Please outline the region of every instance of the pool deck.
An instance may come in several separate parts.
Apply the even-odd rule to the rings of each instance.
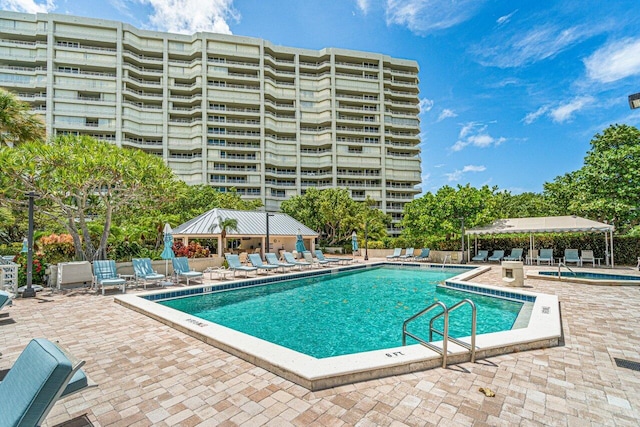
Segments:
[[[640,423],[640,371],[615,366],[614,357],[640,363],[640,286],[611,287],[528,279],[525,290],[558,295],[560,301],[564,341],[557,347],[503,355],[468,363],[379,379],[313,392],[113,302],[114,290],[104,297],[90,291],[80,290],[53,295],[46,290],[35,299],[15,300],[13,306],[0,312],[0,370],[10,367],[31,338],[44,337],[58,341],[77,357],[86,360],[85,370],[98,387],[86,390],[56,404],[44,425],[53,426],[75,420],[77,425],[110,426],[289,426],[340,426],[344,425],[375,426],[469,425],[480,426],[592,425],[635,426]],[[474,278],[472,282],[502,286],[500,266],[493,264],[490,271]],[[603,270],[605,272],[639,275],[631,269]],[[487,397],[478,391],[481,386],[495,392],[495,397]],[[540,270],[538,266],[525,266],[525,270]]]

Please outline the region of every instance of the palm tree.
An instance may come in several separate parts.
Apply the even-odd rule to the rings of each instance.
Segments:
[[[44,124],[40,117],[30,112],[31,108],[29,104],[18,100],[14,94],[3,89],[0,89],[0,146],[14,146],[22,142],[41,140],[45,139],[46,133]]]
[[[219,217],[218,220],[218,224],[221,230],[221,234],[222,244],[223,249],[226,249],[226,239],[227,231],[237,231],[238,223],[237,219],[231,218],[227,218],[223,219]]]

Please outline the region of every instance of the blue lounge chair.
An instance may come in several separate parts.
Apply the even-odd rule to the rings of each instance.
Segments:
[[[126,280],[116,273],[116,268],[115,261],[111,260],[97,260],[93,262],[94,282],[94,286],[101,288],[103,297],[105,294],[105,286],[112,286],[121,287],[124,294],[126,291]]]
[[[73,360],[68,354],[51,341],[40,338],[31,341],[25,348],[0,384],[0,426],[38,426],[42,424],[58,399],[65,397],[91,386],[85,373],[80,369],[85,362]]]
[[[248,273],[252,271],[257,273],[257,267],[244,266],[241,263],[238,255],[226,253],[225,257],[229,265],[229,269],[233,271],[234,279],[236,271],[245,271],[245,277],[248,277]]]
[[[261,269],[267,273],[271,270],[275,270],[279,268],[279,265],[274,265],[269,263],[267,264],[263,263],[260,254],[255,253],[253,254],[248,254],[249,261],[251,262],[252,266],[256,267],[258,269],[258,273]]]
[[[406,248],[405,253],[404,255],[401,255],[398,257],[399,259],[408,260],[412,259],[414,256],[414,248],[412,247],[408,247],[410,248]]]
[[[288,252],[283,252],[283,256],[284,256],[286,262],[292,264],[296,265],[301,271],[302,267],[307,267],[311,268],[312,264],[309,263],[305,261],[298,261],[294,258],[292,254]]]
[[[266,253],[265,256],[266,261],[271,265],[277,265],[277,266],[282,268],[283,273],[285,272],[285,268],[291,269],[291,268],[295,267],[295,264],[284,262],[279,261],[276,255],[272,253]]]
[[[564,254],[564,261],[565,265],[569,263],[574,263],[578,266],[582,266],[582,262],[578,254],[578,250],[576,249],[565,249]]]
[[[402,248],[395,248],[393,253],[392,255],[388,255],[386,256],[387,260],[392,260],[397,259],[400,257],[402,250]]]
[[[165,275],[155,272],[152,267],[150,258],[133,258],[132,261],[134,272],[135,279],[136,283],[142,282],[145,290],[148,282],[151,283],[158,283],[162,280],[165,279]]]
[[[537,264],[540,265],[540,262],[546,262],[550,265],[553,265],[553,249],[541,249],[539,254],[537,258]]]
[[[414,258],[415,261],[426,261],[430,260],[430,249],[428,248],[423,248],[422,250],[421,248],[421,253],[415,257]]]
[[[330,263],[347,263],[352,261],[353,259],[352,258],[332,257],[325,257],[322,251],[320,250],[315,250],[316,258],[320,261],[327,261]]]
[[[494,261],[499,262],[503,259],[504,255],[504,250],[494,250],[492,254],[488,259],[489,262]]]
[[[189,265],[187,257],[176,257],[172,259],[172,264],[174,272],[176,275],[177,281],[178,283],[181,277],[185,277],[187,286],[189,286],[189,280],[197,280],[199,279],[202,284],[203,277],[203,273],[191,270]]]
[[[11,297],[9,293],[5,291],[0,291],[0,309],[5,308],[3,307],[12,305],[12,301]]]
[[[506,261],[522,261],[523,248],[515,248],[513,249],[512,249],[509,255],[510,256],[505,256],[503,259]]]
[[[476,256],[472,257],[472,261],[485,262],[487,261],[488,255],[488,251],[486,250],[479,250]]]

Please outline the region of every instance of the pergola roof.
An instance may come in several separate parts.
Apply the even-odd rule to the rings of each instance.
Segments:
[[[557,216],[555,217],[540,217],[518,218],[499,219],[489,226],[470,229],[466,230],[464,234],[471,235],[494,234],[517,233],[545,233],[568,232],[610,232],[615,228],[611,225],[575,216]]]
[[[220,223],[226,219],[231,218],[237,220],[237,230],[227,230],[227,237],[240,236],[264,236],[266,232],[266,212],[244,211],[215,208],[187,222],[180,225],[173,230],[173,235],[177,237],[186,236],[216,236],[221,234]],[[272,213],[269,218],[269,235],[274,236],[296,236],[299,229],[302,236],[307,238],[319,236],[316,232],[285,213]]]

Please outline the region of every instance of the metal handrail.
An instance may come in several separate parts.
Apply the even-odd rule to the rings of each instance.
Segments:
[[[558,280],[561,280],[561,267],[563,266],[573,274],[575,278],[576,273],[569,267],[564,263],[563,262],[559,262],[558,265]]]
[[[422,316],[436,307],[442,307],[444,316],[444,331],[448,336],[448,310],[445,304],[440,301],[437,301],[421,311],[415,314],[403,322],[402,346],[406,346],[406,337],[409,336],[430,349],[442,355],[443,359],[443,363],[442,368],[446,367],[447,347],[447,339],[443,340],[442,349],[422,339],[407,331],[407,324]]]
[[[442,266],[442,269],[446,268],[445,267],[445,265],[447,261],[448,258],[451,264],[452,260],[451,262],[451,255],[445,255]]]
[[[469,344],[448,335],[448,324],[442,332],[433,327],[433,323],[438,319],[443,316],[443,313],[436,315],[430,320],[429,329],[429,341],[432,341],[434,332],[444,337],[443,340],[449,340],[469,350],[471,354],[471,362],[475,364],[476,341],[477,319],[477,309],[475,303],[469,299],[464,299],[447,309],[447,317],[453,311],[466,304],[470,305],[472,310],[471,329],[471,343]],[[445,323],[448,323],[448,319],[445,319]]]

